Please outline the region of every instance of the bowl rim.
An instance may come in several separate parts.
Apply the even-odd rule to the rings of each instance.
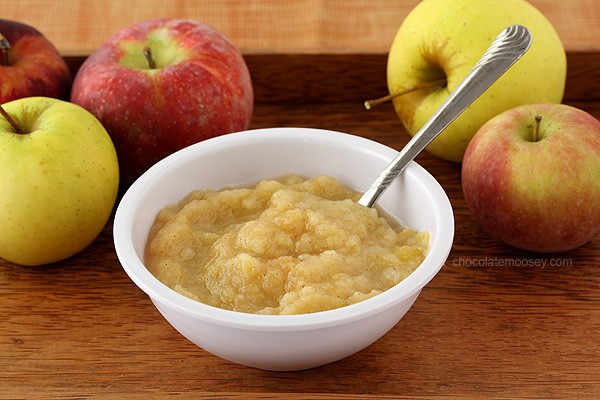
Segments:
[[[391,288],[373,297],[354,304],[335,309],[306,314],[284,315],[263,315],[246,313],[223,309],[202,303],[184,296],[162,283],[147,270],[135,251],[132,229],[120,229],[124,226],[133,227],[133,215],[139,201],[151,187],[152,182],[171,166],[184,162],[189,155],[209,152],[218,148],[239,146],[242,142],[272,140],[280,138],[311,139],[333,141],[345,141],[360,145],[362,150],[379,154],[393,159],[399,152],[373,140],[356,135],[323,129],[292,127],[247,130],[223,135],[199,142],[176,152],[158,162],[150,168],[129,187],[122,197],[115,212],[113,228],[113,238],[117,256],[123,268],[132,281],[149,296],[158,308],[159,303],[187,316],[218,325],[249,330],[273,331],[293,331],[317,329],[346,323],[382,312],[417,294],[441,269],[450,252],[454,236],[454,219],[452,207],[445,191],[433,176],[416,162],[412,161],[403,172],[425,185],[436,206],[434,210],[438,230],[425,259],[420,266],[402,281]]]

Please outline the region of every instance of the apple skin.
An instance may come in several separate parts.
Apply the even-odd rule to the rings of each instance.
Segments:
[[[197,21],[162,18],[140,22],[125,28],[111,37],[83,63],[74,80],[71,96],[71,101],[89,110],[101,121],[113,139],[121,164],[123,186],[128,186],[147,169],[159,160],[176,151],[199,141],[223,134],[248,129],[253,111],[253,91],[249,71],[239,51],[216,29]],[[149,69],[142,52],[143,46],[150,46],[157,64],[157,69]]]
[[[107,222],[115,203],[119,185],[118,162],[115,149],[107,132],[93,115],[81,107],[65,101],[44,97],[28,97],[6,103],[2,106],[26,134],[18,134],[5,119],[0,116],[0,228],[0,257],[17,264],[32,266],[47,264],[68,258],[85,248],[96,238]]]
[[[68,100],[73,78],[65,61],[51,42],[36,29],[28,25],[10,20],[0,19],[0,33],[4,36],[11,46],[9,53],[9,65],[0,65],[0,104],[19,98],[34,96],[42,96]]]
[[[410,135],[414,135],[463,80],[499,33],[509,25],[518,24],[526,26],[532,34],[532,44],[528,52],[426,148],[429,152],[443,159],[456,162],[462,161],[465,149],[475,132],[487,121],[499,113],[522,104],[541,103],[561,103],[566,80],[566,54],[562,43],[556,31],[543,14],[530,4],[523,0],[424,0],[413,9],[400,26],[390,49],[387,68],[388,90],[393,94],[422,83],[446,77],[448,86],[426,89],[396,97],[393,101],[395,109],[403,125]]]
[[[502,113],[483,125],[473,138],[466,151],[462,166],[462,186],[466,202],[479,224],[491,235],[512,246],[529,251],[547,253],[568,251],[580,246],[593,239],[600,230],[600,121],[582,110],[563,104],[533,104],[520,106]],[[538,141],[531,141],[536,116],[541,116]]]

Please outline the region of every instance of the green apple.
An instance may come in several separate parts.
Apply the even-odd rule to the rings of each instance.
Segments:
[[[107,222],[115,203],[119,184],[119,173],[117,157],[112,141],[101,123],[90,113],[78,105],[56,99],[44,97],[28,97],[2,104],[5,116],[0,116],[0,228],[0,257],[17,264],[28,265],[42,265],[68,258],[86,247],[96,238]]]
[[[428,146],[428,151],[446,160],[461,162],[470,139],[484,123],[499,113],[522,104],[535,103],[561,103],[566,79],[566,54],[562,43],[554,28],[541,12],[524,0],[424,0],[413,9],[402,23],[392,43],[388,58],[387,73],[388,88],[391,95],[416,87],[421,89],[393,98],[394,108],[409,134],[414,135],[466,76],[499,33],[509,25],[519,24],[526,26],[532,34],[532,46],[526,54]]]

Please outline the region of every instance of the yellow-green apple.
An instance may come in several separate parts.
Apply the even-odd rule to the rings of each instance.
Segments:
[[[118,160],[110,137],[99,121],[88,111],[77,105],[57,99],[44,97],[27,97],[2,104],[3,115],[0,119],[0,257],[15,263],[25,265],[42,265],[68,258],[85,248],[95,239],[107,222],[115,203],[119,184]]]
[[[218,30],[198,21],[160,18],[141,22],[128,26],[111,37],[83,63],[74,80],[71,100],[92,112],[103,124],[113,139],[121,164],[122,182],[127,186],[154,163],[175,151],[206,138],[249,128],[253,108],[253,91],[249,72],[242,56],[236,47]]]
[[[42,96],[58,98],[67,100],[71,86],[72,78],[70,71],[65,61],[51,42],[36,29],[28,25],[14,21],[0,19],[0,104],[19,98],[34,96]]]
[[[467,148],[462,165],[462,183],[464,195],[468,206],[481,226],[493,236],[512,246],[535,252],[562,252],[578,247],[594,238],[600,230],[600,121],[585,111],[566,105],[548,103],[524,105],[505,111],[484,124],[474,137]]]
[[[509,25],[518,24],[526,26],[532,34],[532,44],[527,54],[494,84],[427,147],[428,151],[446,160],[460,162],[471,138],[486,121],[503,111],[527,103],[561,103],[566,79],[566,57],[563,45],[555,29],[541,12],[524,0],[424,0],[413,9],[402,23],[392,43],[388,57],[387,78],[390,96],[410,89],[422,88],[393,98],[394,107],[402,123],[409,134],[414,135],[466,76],[499,33]]]

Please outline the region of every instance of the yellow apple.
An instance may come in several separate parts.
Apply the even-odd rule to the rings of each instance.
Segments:
[[[119,181],[118,161],[112,141],[101,123],[90,113],[78,105],[56,99],[44,97],[28,97],[2,104],[5,114],[0,118],[0,257],[17,264],[28,265],[41,265],[61,260],[73,255],[89,245],[97,236],[105,225],[115,204]]]
[[[567,65],[564,47],[555,29],[541,12],[524,0],[424,0],[413,9],[402,23],[392,43],[388,57],[387,78],[389,93],[393,95],[414,87],[426,87],[394,98],[394,108],[408,133],[414,135],[466,76],[499,33],[509,25],[518,24],[526,26],[532,34],[532,46],[526,54],[428,146],[428,151],[446,160],[460,162],[471,139],[480,127],[494,116],[519,105],[531,103],[561,103],[564,92]]]

